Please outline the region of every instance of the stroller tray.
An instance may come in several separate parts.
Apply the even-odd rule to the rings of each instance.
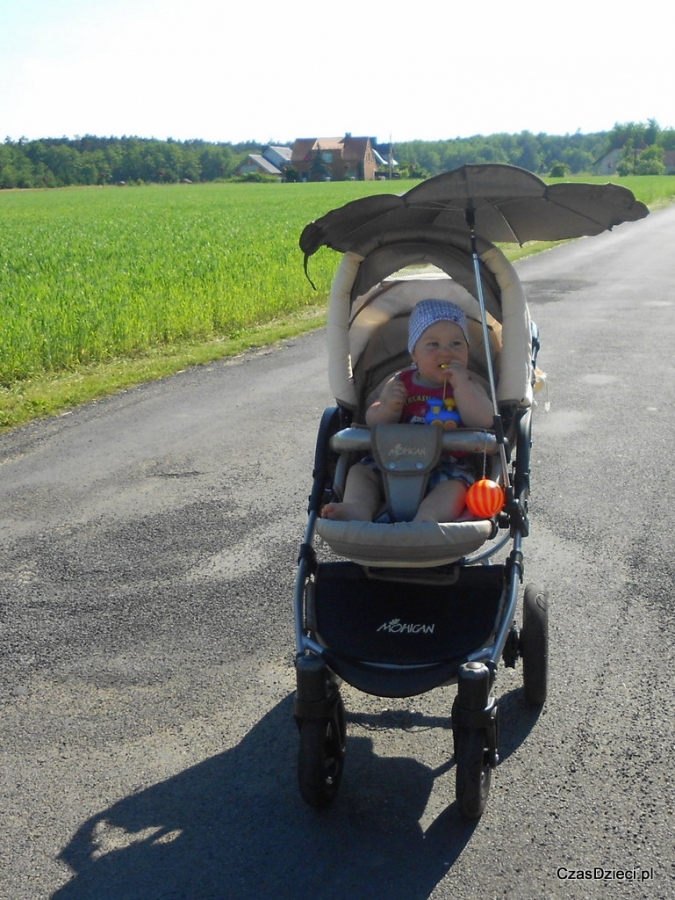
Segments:
[[[320,643],[334,655],[370,663],[390,665],[427,665],[460,660],[486,645],[494,631],[504,590],[504,566],[458,567],[453,583],[434,583],[422,573],[417,581],[409,577],[394,580],[369,577],[363,568],[351,562],[332,562],[319,564],[311,602],[307,604],[308,624]]]

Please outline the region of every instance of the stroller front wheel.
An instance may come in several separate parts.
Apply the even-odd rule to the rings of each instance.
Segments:
[[[338,791],[343,773],[345,753],[345,713],[342,699],[338,698],[333,715],[329,718],[304,719],[300,722],[298,766],[298,777],[301,796],[308,805],[316,809],[324,809],[332,803]]]
[[[475,819],[481,816],[486,806],[491,783],[491,768],[484,730],[460,728],[455,732],[456,798],[463,816],[468,819]]]

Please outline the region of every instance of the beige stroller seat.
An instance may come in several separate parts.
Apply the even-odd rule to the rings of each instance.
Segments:
[[[470,340],[469,369],[489,387],[485,340],[487,330],[490,360],[495,376],[497,401],[500,407],[528,408],[532,401],[531,326],[522,288],[513,268],[495,246],[486,247],[481,257],[487,273],[491,312],[486,312],[486,330],[481,320],[479,303],[466,286],[472,283],[465,273],[466,264],[444,248],[430,253],[428,245],[421,254],[415,244],[404,244],[393,254],[367,260],[353,253],[345,253],[331,291],[327,332],[330,387],[340,405],[353,411],[353,426],[336,433],[331,440],[331,449],[340,455],[333,489],[339,497],[349,466],[365,452],[385,453],[394,460],[382,469],[391,523],[317,520],[316,533],[339,555],[366,566],[419,567],[446,565],[475,552],[497,532],[494,520],[477,519],[467,512],[461,521],[445,523],[412,523],[411,497],[422,498],[428,472],[419,462],[421,453],[429,458],[428,444],[439,440],[439,451],[477,454],[482,460],[487,477],[503,480],[497,455],[498,447],[494,432],[462,428],[440,434],[436,426],[411,425],[380,427],[372,431],[362,424],[366,410],[387,378],[411,363],[407,347],[408,318],[413,307],[422,299],[447,299],[459,305],[467,315]],[[381,277],[382,268],[403,259],[405,267]],[[354,288],[365,291],[351,301]]]

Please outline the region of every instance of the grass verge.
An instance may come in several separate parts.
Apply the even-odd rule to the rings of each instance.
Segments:
[[[18,382],[7,388],[0,388],[0,434],[42,417],[60,415],[83,404],[145,383],[167,377],[192,366],[204,365],[220,359],[236,356],[248,350],[270,345],[324,327],[326,320],[326,307],[311,307],[235,336],[206,342],[177,344],[153,349],[135,357],[118,359],[79,367],[67,372]]]

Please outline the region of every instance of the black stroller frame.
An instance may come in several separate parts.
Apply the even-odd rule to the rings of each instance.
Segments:
[[[316,809],[330,805],[338,791],[344,765],[346,737],[345,713],[339,687],[341,678],[361,691],[381,697],[410,697],[443,685],[458,683],[451,714],[456,770],[457,799],[464,817],[474,818],[483,814],[490,786],[491,771],[498,763],[498,704],[491,694],[499,660],[514,668],[519,657],[523,657],[526,701],[539,707],[546,698],[548,645],[547,594],[531,584],[526,587],[522,629],[516,629],[515,618],[524,565],[521,544],[528,531],[527,501],[530,478],[529,463],[531,414],[528,410],[517,421],[517,461],[510,500],[499,518],[499,526],[507,533],[492,547],[448,567],[412,570],[370,570],[362,578],[351,563],[319,562],[313,543],[316,521],[330,493],[336,462],[330,440],[349,427],[349,412],[338,406],[325,410],[318,433],[306,532],[299,556],[295,600],[297,688],[294,701],[294,714],[300,733],[298,776],[302,797]],[[433,654],[429,662],[411,661],[399,663],[365,661],[325,644],[324,631],[317,639],[317,626],[345,642],[331,609],[342,589],[350,591],[348,609],[337,607],[346,618],[362,603],[370,604],[369,616],[360,618],[364,629],[381,619],[385,610],[408,609],[405,592],[424,590],[433,594],[426,616],[437,614],[439,603],[444,603],[446,627],[459,620],[460,633],[449,634],[445,659]],[[484,564],[511,539],[513,545],[506,561],[498,566]],[[470,623],[462,606],[468,602],[478,603]]]
[[[540,341],[514,271],[491,240],[514,240],[481,217],[481,204],[494,211],[497,181],[523,181],[525,195],[539,178],[509,166],[468,166],[424,183],[401,198],[369,197],[333,211],[305,229],[299,243],[307,258],[323,244],[346,254],[334,281],[329,309],[329,367],[337,403],[323,412],[317,436],[307,527],[300,550],[294,602],[297,682],[293,711],[299,732],[298,778],[302,799],[317,810],[329,806],[337,795],[345,763],[346,717],[340,689],[342,681],[367,694],[404,699],[447,685],[458,686],[451,710],[458,808],[464,817],[475,820],[485,810],[493,769],[498,765],[498,701],[492,693],[500,660],[509,668],[522,659],[525,702],[539,708],[546,700],[548,673],[548,594],[532,582],[523,588],[521,626],[516,621],[524,576],[523,540],[529,535],[530,454],[532,443],[532,396]],[[484,370],[494,404],[493,429],[483,432],[460,428],[436,438],[440,430],[434,425],[385,426],[399,430],[393,435],[362,427],[366,390],[406,364],[401,354],[392,358],[388,369],[374,365],[371,382],[347,335],[359,318],[373,317],[373,336],[384,332],[391,343],[392,327],[405,326],[414,301],[410,295],[435,297],[440,289],[465,292],[469,301],[478,305],[475,325],[484,358]],[[431,430],[441,449],[481,454],[505,492],[506,505],[493,519],[421,526],[393,510],[394,486],[416,476],[412,469],[423,431]],[[359,455],[392,440],[405,463],[383,473],[393,524],[333,523],[320,517],[324,503],[339,496],[349,467]],[[558,237],[597,233],[623,220],[645,216],[647,211],[621,188],[621,214],[616,214],[616,186],[611,186],[611,222],[598,227],[596,185],[593,189],[593,225],[564,236],[555,212],[552,226]],[[455,220],[448,223],[448,185],[459,195],[460,228]],[[438,281],[400,274],[422,264],[435,268]],[[333,558],[320,560],[314,545],[317,532],[333,552]],[[501,369],[498,385],[494,367],[496,331]],[[490,561],[509,544],[510,548],[504,561]],[[515,350],[509,363],[506,350],[515,334]],[[348,369],[343,387],[338,369],[342,364]],[[385,301],[393,304],[389,321],[383,310]],[[331,362],[331,342],[335,336],[339,346]],[[501,300],[513,306],[502,315]],[[422,196],[417,206],[410,199],[417,192]]]

